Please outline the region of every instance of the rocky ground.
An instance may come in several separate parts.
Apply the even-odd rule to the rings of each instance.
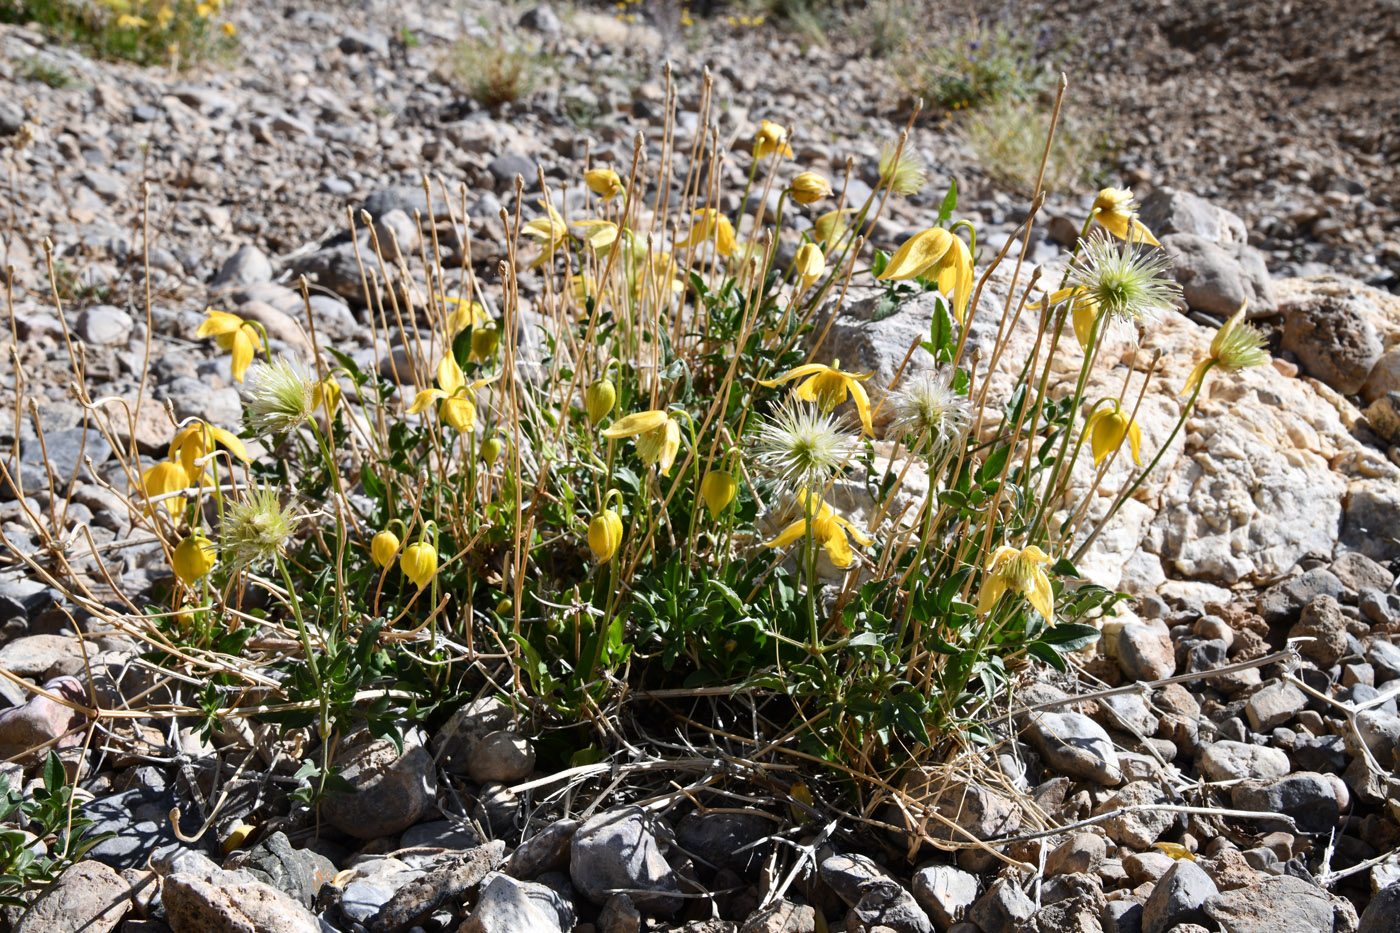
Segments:
[[[1273,340],[1274,364],[1212,385],[1152,480],[1106,533],[1088,574],[1134,595],[1076,681],[1025,684],[1021,714],[1003,725],[997,780],[944,771],[906,778],[909,796],[997,849],[927,846],[910,857],[882,834],[794,821],[786,790],[752,780],[743,799],[676,795],[671,784],[637,778],[564,794],[570,780],[541,772],[522,726],[495,700],[470,705],[399,755],[383,741],[348,746],[343,763],[358,791],[323,809],[324,831],[278,822],[294,768],[235,776],[228,760],[259,737],[227,734],[204,746],[191,728],[143,721],[65,751],[98,828],[116,833],[7,924],[16,931],[560,931],[877,931],[1368,931],[1400,929],[1400,826],[1392,809],[1400,735],[1400,587],[1400,302],[1395,297],[1395,128],[1384,123],[1398,21],[1379,3],[1349,7],[1350,21],[1303,13],[1276,33],[1252,6],[1217,24],[1182,3],[1146,16],[1083,15],[1063,4],[1044,16],[1079,31],[1097,66],[1079,82],[1093,102],[1115,102],[1129,136],[1119,166],[1176,265],[1190,308],[1146,332],[1143,348],[1162,351],[1164,383],[1143,400],[1144,449],[1157,450],[1181,409],[1173,388],[1208,347],[1215,324],[1245,299]],[[375,367],[387,353],[367,332],[345,208],[363,209],[412,252],[427,232],[421,174],[436,176],[472,221],[473,263],[492,295],[518,175],[533,202],[538,161],[552,188],[579,182],[583,157],[625,166],[638,130],[657,159],[665,90],[658,63],[673,62],[681,134],[693,133],[701,67],[713,72],[721,138],[741,149],[762,117],[796,126],[796,162],[831,172],[854,157],[853,200],[868,192],[875,155],[897,132],[893,80],[839,37],[825,50],[772,30],[686,32],[664,22],[623,25],[602,12],[469,4],[449,16],[431,5],[283,6],[250,2],[233,13],[244,42],[238,63],[173,75],[87,59],[21,27],[0,27],[0,131],[10,193],[0,249],[14,270],[15,358],[45,429],[42,450],[31,419],[1,430],[28,499],[0,490],[0,524],[18,548],[42,545],[24,517],[63,504],[45,491],[47,474],[79,478],[60,523],[112,546],[121,590],[140,594],[165,567],[159,549],[131,537],[126,508],[81,469],[83,456],[112,484],[124,485],[69,394],[70,363],[42,258],[49,240],[67,320],[82,343],[91,395],[135,396],[150,336],[151,394],[175,413],[236,425],[242,406],[223,359],[192,336],[210,302],[264,323],[278,350],[307,352],[294,276],[308,275],[316,337]],[[85,702],[94,668],[109,703],[133,686],[133,642],[90,631],[86,657],[47,587],[0,567],[0,669]],[[931,121],[911,137],[934,175],[925,193],[898,204],[873,233],[882,248],[930,222],[951,178],[985,245],[1000,246],[1025,208],[986,180],[962,141]],[[451,44],[464,34],[490,38],[499,24],[544,45],[550,58],[543,89],[524,102],[482,111],[440,76]],[[23,752],[87,720],[4,679],[0,747],[12,787],[36,777]],[[887,381],[929,312],[918,302],[879,322],[854,314],[833,330],[832,352]],[[168,814],[179,805],[187,838],[222,791],[230,791],[217,825],[193,843],[178,840]],[[172,429],[156,407],[133,433],[146,454],[162,452]],[[1036,238],[1030,260],[1055,271],[1066,239],[1061,221]],[[675,764],[677,783],[728,774],[721,761]],[[257,827],[251,844],[225,856],[221,845],[244,818]],[[1303,48],[1249,54],[1243,30]],[[1047,216],[1082,217],[1089,197],[1051,201]],[[72,75],[64,88],[33,80],[35,61]]]

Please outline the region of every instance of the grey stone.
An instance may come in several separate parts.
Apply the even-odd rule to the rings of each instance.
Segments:
[[[469,823],[446,820],[437,820],[412,826],[403,833],[399,841],[399,848],[404,849],[419,847],[434,849],[463,850],[475,848],[481,845],[483,841],[475,829]]]
[[[209,933],[213,931],[255,931],[259,933],[320,933],[320,924],[308,910],[288,895],[243,872],[204,868],[194,871],[174,871],[164,877],[161,886],[161,901],[172,933]]]
[[[542,884],[522,881],[496,872],[484,881],[475,907],[459,929],[458,933],[561,933],[574,927],[573,909],[556,891]]]
[[[406,735],[402,756],[389,739],[373,739],[365,732],[345,740],[336,758],[341,776],[356,789],[352,792],[333,793],[321,806],[321,815],[333,827],[356,838],[373,839],[402,832],[431,812],[436,805],[436,777],[429,752]]]
[[[433,735],[430,745],[437,763],[450,774],[466,774],[472,756],[479,742],[488,734],[509,728],[514,717],[509,707],[494,697],[483,697],[457,709],[444,725]]]
[[[488,163],[487,168],[499,188],[503,189],[513,186],[518,175],[524,181],[524,190],[529,191],[539,187],[535,161],[528,156],[512,153],[506,153],[497,156]]]
[[[750,915],[739,929],[739,933],[814,933],[816,926],[815,909],[808,905],[800,905],[781,898],[773,904]]]
[[[81,339],[94,346],[124,346],[130,337],[135,323],[130,314],[120,308],[110,305],[97,305],[83,310],[77,317],[75,329]]]
[[[1270,277],[1262,253],[1245,243],[1219,244],[1194,234],[1179,233],[1159,237],[1162,247],[1172,260],[1171,273],[1181,286],[1186,304],[1193,310],[1220,316],[1232,315],[1244,302],[1261,314],[1272,314],[1277,308]]]
[[[862,898],[862,888],[867,882],[889,878],[888,874],[871,859],[861,854],[848,855],[838,853],[829,856],[820,862],[819,873],[821,880],[839,896],[848,907],[854,907]]]
[[[955,923],[965,918],[968,911],[977,898],[978,886],[977,876],[950,865],[931,865],[918,870],[913,877],[913,892],[917,901],[938,929],[945,931]]]
[[[1046,859],[1045,870],[1046,875],[1073,874],[1095,874],[1102,863],[1106,852],[1106,842],[1100,834],[1089,832],[1079,832],[1050,852]]]
[[[1324,296],[1285,309],[1282,349],[1296,354],[1305,371],[1343,394],[1356,394],[1366,382],[1371,370],[1382,354],[1383,346],[1366,308],[1360,302],[1347,297]]]
[[[1108,728],[1115,728],[1138,733],[1146,737],[1154,735],[1157,731],[1160,724],[1159,718],[1151,712],[1142,696],[1138,694],[1120,694],[1102,698],[1098,702],[1101,714],[1101,724]]]
[[[1159,619],[1148,622],[1107,622],[1103,627],[1103,649],[1109,658],[1116,660],[1125,677],[1135,681],[1152,681],[1171,676],[1176,670],[1175,656],[1168,629]]]
[[[364,305],[364,281],[361,275],[360,262],[365,263],[365,275],[371,277],[376,274],[371,253],[367,250],[360,253],[358,259],[354,243],[339,243],[288,261],[293,274],[304,275],[311,281],[337,294],[352,304]]]
[[[535,763],[535,753],[527,739],[506,730],[486,734],[476,745],[468,761],[468,775],[474,781],[481,784],[492,782],[512,783],[523,779],[531,773]]]
[[[225,260],[211,283],[211,289],[219,291],[254,285],[272,281],[273,271],[270,261],[262,251],[251,245],[244,245]]]
[[[1265,686],[1248,699],[1246,706],[1246,712],[1251,728],[1257,733],[1267,733],[1291,720],[1296,714],[1302,711],[1306,703],[1306,696],[1293,685],[1283,682],[1277,682]]]
[[[1364,412],[1371,429],[1388,444],[1400,444],[1400,392],[1391,391],[1373,401]]]
[[[599,915],[595,925],[599,933],[639,933],[641,926],[641,914],[626,894],[618,894],[609,898]]]
[[[1337,663],[1347,651],[1347,634],[1346,621],[1336,600],[1332,596],[1323,595],[1318,597],[1304,607],[1297,622],[1288,633],[1289,638],[1309,639],[1298,643],[1299,652],[1325,669]]]
[[[1354,480],[1349,484],[1339,544],[1379,561],[1392,561],[1400,558],[1400,534],[1396,530],[1400,525],[1400,485],[1388,478]]]
[[[563,31],[563,24],[550,6],[541,5],[532,8],[523,13],[518,20],[520,26],[550,37],[555,37],[561,35]]]
[[[73,864],[39,893],[14,928],[15,933],[111,933],[131,907],[130,886],[118,871],[100,862],[89,860]]]
[[[1237,215],[1186,190],[1164,186],[1154,188],[1141,200],[1137,217],[1159,238],[1174,234],[1190,234],[1223,245],[1248,243],[1248,232],[1244,221]]]
[[[173,794],[161,788],[138,786],[124,792],[96,799],[84,805],[80,812],[93,822],[89,832],[94,836],[112,834],[88,851],[86,858],[99,861],[117,869],[144,868],[155,853],[169,850],[180,845],[172,830],[169,812],[179,804]],[[198,817],[196,808],[186,805],[181,807],[180,830],[188,835],[198,832],[202,821]]]
[[[1271,586],[1258,600],[1259,613],[1270,623],[1293,623],[1300,616],[1302,608],[1318,597],[1324,595],[1341,598],[1345,592],[1342,582],[1327,569],[1317,568]]]
[[[1119,844],[1134,849],[1145,849],[1150,846],[1175,822],[1175,814],[1151,808],[1166,801],[1164,794],[1154,781],[1135,781],[1125,785],[1095,809],[1095,814],[1109,813],[1121,809],[1136,807],[1145,807],[1145,809],[1119,814],[1107,819],[1103,825],[1109,837]]]
[[[104,437],[94,429],[74,428],[59,431],[45,432],[43,446],[37,439],[21,443],[20,461],[35,464],[47,464],[48,469],[55,479],[55,486],[61,490],[75,474],[82,477],[87,475],[86,470],[78,473],[78,469],[89,457],[95,467],[103,464],[111,454],[111,447]],[[26,483],[27,490],[33,492],[35,488]]]
[[[570,876],[577,890],[596,904],[602,905],[615,889],[626,889],[640,910],[653,914],[670,915],[682,906],[676,874],[662,854],[647,815],[640,807],[624,806],[595,815],[578,828],[571,843]]]
[[[1044,711],[1031,714],[1026,734],[1030,742],[1041,755],[1048,767],[1065,775],[1106,785],[1114,785],[1120,781],[1121,775],[1111,740],[1105,731],[1089,717],[1077,712]]]
[[[1312,884],[1288,875],[1262,877],[1255,883],[1217,894],[1206,901],[1204,906],[1207,916],[1219,924],[1223,933],[1313,933],[1333,930],[1334,908],[1326,892]]]
[[[1176,860],[1172,867],[1157,883],[1144,905],[1143,918],[1143,933],[1164,933],[1176,924],[1204,922],[1207,918],[1203,907],[1209,898],[1218,894],[1217,886],[1206,872],[1189,859]]]
[[[889,929],[895,933],[933,933],[932,923],[914,897],[893,879],[886,877],[869,880],[861,885],[861,898],[848,915],[848,923],[853,930]]]
[[[1389,680],[1400,677],[1400,648],[1390,642],[1378,637],[1371,640],[1366,649],[1365,657],[1375,670],[1376,676],[1376,685],[1382,684]]]
[[[512,876],[522,880],[532,880],[547,872],[567,872],[572,840],[580,824],[574,819],[562,819],[553,822],[542,830],[524,841],[513,851],[505,871]]]
[[[1202,747],[1198,762],[1198,767],[1202,776],[1211,781],[1227,781],[1239,779],[1267,780],[1282,777],[1288,774],[1291,767],[1288,756],[1283,750],[1277,748],[1227,740],[1217,740]]]
[[[428,194],[421,186],[406,185],[379,189],[371,193],[359,207],[359,211],[368,212],[373,219],[382,216],[393,210],[400,210],[412,218],[416,212],[427,222],[430,216],[439,221],[450,216],[449,206],[438,189],[433,187],[430,202]],[[357,211],[356,219],[357,223],[361,220]]]
[[[340,900],[340,911],[350,920],[363,924],[373,919],[394,894],[394,890],[383,884],[363,879],[357,879],[346,884]]]
[[[715,867],[732,869],[744,875],[756,869],[768,847],[758,843],[776,831],[780,825],[770,814],[760,810],[747,808],[735,811],[693,811],[681,819],[676,831],[678,844],[686,853]]]
[[[1393,933],[1400,928],[1400,881],[1383,889],[1372,897],[1366,908],[1361,915],[1356,933]]]
[[[1021,826],[1022,810],[1010,799],[984,786],[960,782],[939,770],[916,768],[904,779],[902,790],[907,802],[906,807],[892,808],[891,823],[907,826],[911,817],[920,831],[937,840],[966,842],[969,837],[985,840],[1014,833]]]
[[[1103,933],[1142,933],[1143,904],[1135,900],[1121,899],[1106,902],[1100,917]]]
[[[462,900],[502,865],[505,858],[503,840],[494,840],[451,859],[421,877],[404,884],[380,910],[369,926],[371,933],[394,933],[424,919],[443,906]]]
[[[499,835],[514,829],[520,814],[521,802],[518,795],[504,784],[493,782],[482,786],[472,813],[473,817],[483,824],[492,834]]]
[[[346,54],[368,54],[387,58],[389,54],[389,45],[387,37],[379,33],[356,29],[349,29],[344,32],[338,42],[339,49]]]
[[[1282,814],[1293,818],[1298,830],[1304,833],[1324,833],[1334,828],[1341,811],[1336,791],[1326,776],[1312,772],[1296,772],[1287,776],[1268,782],[1247,782],[1234,786],[1231,795],[1232,805],[1238,809]],[[1287,824],[1261,821],[1256,824],[1265,829],[1291,830]]]
[[[1019,924],[1029,919],[1034,914],[1034,905],[1016,882],[1008,878],[1000,878],[972,906],[968,915],[969,920],[985,931],[1017,929]]]
[[[273,886],[296,899],[305,906],[310,907],[322,885],[331,882],[337,873],[335,867],[324,855],[309,849],[293,848],[285,833],[278,831],[248,850],[238,852],[225,861],[225,868],[243,870],[255,878]]]

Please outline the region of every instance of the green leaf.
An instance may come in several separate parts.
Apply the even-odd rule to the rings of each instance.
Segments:
[[[1027,645],[1028,653],[1041,660],[1062,672],[1067,672],[1068,664],[1059,652],[1053,647],[1042,641],[1036,641]]]
[[[1061,557],[1050,568],[1050,572],[1059,576],[1077,578],[1082,576],[1076,567],[1069,558]]]
[[[871,314],[871,323],[879,322],[895,314],[900,309],[900,302],[893,294],[887,292],[878,298]]]
[[[1003,446],[995,449],[990,453],[979,469],[977,475],[978,482],[983,484],[999,476],[1009,457],[1012,449],[1008,446]]]
[[[952,320],[941,298],[936,300],[935,307],[930,326],[930,342],[936,348],[934,353],[940,362],[945,363],[951,361],[954,339],[954,332]]]
[[[940,206],[939,215],[935,226],[944,227],[952,217],[957,204],[957,188],[955,180],[949,179],[949,189]]]
[[[1054,647],[1061,652],[1073,652],[1097,641],[1100,636],[1099,630],[1091,625],[1079,623],[1062,623],[1051,628],[1042,636],[1041,641]]]

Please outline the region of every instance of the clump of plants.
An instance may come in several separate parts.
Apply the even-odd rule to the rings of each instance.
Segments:
[[[796,164],[786,128],[764,120],[747,155],[724,151],[714,130],[684,140],[667,128],[663,158],[650,160],[640,139],[628,164],[590,166],[570,183],[587,192],[579,212],[566,216],[559,189],[518,199],[505,259],[486,281],[472,265],[464,195],[424,181],[428,261],[413,269],[365,218],[363,320],[379,354],[398,346],[408,362],[389,376],[326,344],[305,360],[274,354],[260,325],[212,307],[195,334],[225,351],[246,406],[242,423],[172,422],[168,450],[145,459],[125,427],[151,399],[92,398],[76,379],[77,400],[113,448],[136,530],[157,542],[170,573],[163,591],[118,613],[90,582],[106,559],[90,538],[67,541],[42,513],[28,516],[46,546],[38,556],[4,542],[35,576],[62,590],[74,606],[140,639],[174,685],[160,712],[200,721],[209,735],[240,719],[273,724],[301,750],[304,802],[337,791],[336,746],[357,729],[389,737],[488,691],[553,729],[558,764],[594,760],[618,745],[620,712],[639,697],[747,696],[767,703],[752,749],[831,769],[851,792],[887,787],[905,767],[939,760],[979,735],[978,721],[1028,664],[1066,669],[1118,596],[1081,578],[1075,563],[1161,456],[1142,449],[1135,411],[1152,376],[1117,394],[1088,394],[1108,331],[1149,327],[1176,297],[1163,257],[1123,189],[1100,191],[1062,280],[990,295],[1006,253],[984,257],[950,187],[932,224],[888,253],[862,236],[892,200],[918,193],[926,173],[897,136],[880,162],[877,189],[859,202],[846,197],[847,181]],[[914,296],[932,304],[926,339],[911,348],[888,386],[830,354],[832,322],[856,313],[855,293],[887,315]],[[1212,370],[1232,371],[1264,360],[1259,334],[1234,318],[1187,386],[1178,432]],[[1070,481],[1087,469],[1108,506],[1090,513]],[[980,318],[999,336],[976,357],[968,338]],[[747,162],[742,191],[723,188],[725,160]],[[1077,372],[1073,392],[1056,394],[1049,376],[1065,364]],[[987,376],[1002,361],[1017,375],[1008,391]],[[1011,339],[1022,322],[1034,333],[1029,350]],[[440,249],[452,237],[462,258],[444,263]]]
[[[515,40],[498,35],[490,38],[464,37],[453,48],[448,63],[448,69],[452,78],[477,103],[487,108],[524,99],[537,90],[546,70],[543,59],[537,51],[515,44]]]
[[[0,22],[34,23],[63,40],[87,49],[100,57],[127,60],[144,65],[156,64],[175,65],[187,64],[229,51],[235,46],[236,27],[226,14],[225,0],[100,0],[91,3],[80,0],[0,0]]]
[[[1044,150],[1054,112],[1032,100],[1003,99],[960,115],[956,128],[976,156],[976,164],[983,167],[995,180],[1022,195],[1028,195],[1035,191],[1038,183],[1047,191],[1063,193],[1091,183],[1099,173],[1108,148],[1108,140],[1103,128],[1081,113],[1063,114],[1064,129],[1054,135],[1048,154]]]
[[[1055,72],[1045,53],[1045,35],[1027,23],[1015,24],[1004,21],[986,22],[974,18],[960,28],[915,33],[897,54],[899,66],[893,69],[911,96],[933,102],[949,112],[981,107],[1005,101],[1027,101],[1053,86]]]

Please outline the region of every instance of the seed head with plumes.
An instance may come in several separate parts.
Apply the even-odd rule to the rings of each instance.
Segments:
[[[790,399],[757,429],[753,458],[766,471],[791,490],[809,490],[820,486],[846,464],[857,452],[859,437],[847,429],[842,419],[822,411],[817,405]]]
[[[246,381],[246,396],[248,420],[254,430],[264,436],[284,434],[294,429],[310,418],[315,408],[317,380],[310,367],[299,361],[279,356],[270,364],[258,364],[251,368]]]
[[[1085,242],[1081,258],[1070,271],[1069,283],[1083,289],[1082,296],[1093,301],[1110,322],[1129,323],[1141,320],[1153,320],[1175,308],[1181,296],[1181,287],[1168,276],[1169,260],[1161,250],[1128,242],[1119,243],[1103,232],[1097,231]]]
[[[947,376],[935,371],[929,371],[909,382],[893,399],[896,416],[895,427],[901,432],[915,435],[922,440],[915,443],[926,444],[931,458],[939,458],[960,441],[967,429],[970,419],[969,402],[952,389]]]
[[[277,488],[271,485],[254,485],[247,490],[243,498],[230,506],[223,521],[222,553],[233,566],[242,569],[257,569],[281,553],[294,533],[300,518],[297,508],[292,504],[283,505]]]

